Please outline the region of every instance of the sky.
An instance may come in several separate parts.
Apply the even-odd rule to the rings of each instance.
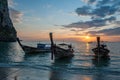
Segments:
[[[104,41],[120,41],[120,0],[8,0],[10,16],[17,31],[18,37],[25,40],[48,40],[49,38],[49,32],[53,32],[54,38],[59,40],[59,39],[63,40],[68,40],[87,41],[94,41],[96,36],[101,36]],[[90,36],[90,39],[86,38],[86,36]]]

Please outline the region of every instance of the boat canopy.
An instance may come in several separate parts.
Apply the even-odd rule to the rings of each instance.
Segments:
[[[42,49],[50,49],[51,45],[49,44],[38,43],[37,46],[37,48]]]

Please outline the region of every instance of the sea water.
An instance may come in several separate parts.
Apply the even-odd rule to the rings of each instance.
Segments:
[[[87,44],[89,43],[76,42],[72,42],[75,52],[74,53],[75,56],[72,59],[68,60],[55,60],[57,61],[51,60],[51,53],[45,53],[29,54],[25,54],[17,42],[7,43],[0,42],[0,80],[120,80],[120,42],[108,42],[106,43],[110,52],[110,60],[101,61],[99,60],[93,60],[93,52],[90,50],[96,46],[96,44],[95,43]],[[24,42],[24,44],[32,46],[36,46],[38,44],[35,42]]]

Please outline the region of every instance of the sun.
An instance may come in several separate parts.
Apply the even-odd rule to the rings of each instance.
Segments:
[[[90,39],[90,36],[85,36],[86,39]]]

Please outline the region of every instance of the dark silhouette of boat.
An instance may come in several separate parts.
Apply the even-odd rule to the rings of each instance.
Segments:
[[[72,45],[63,43],[56,45],[55,43],[54,45],[52,33],[50,33],[51,49],[51,58],[52,60],[54,56],[54,59],[58,59],[67,58],[71,58],[75,55],[73,53],[74,51],[72,47]]]
[[[90,42],[86,42],[89,44],[93,43],[91,40]]]
[[[92,49],[93,53],[94,52],[96,59],[97,57],[101,58],[105,58],[105,59],[109,57],[109,52],[111,51],[107,49],[107,45],[103,44],[100,44],[100,37],[97,37],[97,47]]]
[[[19,44],[25,53],[43,53],[50,52],[50,48],[52,47],[48,46],[46,45],[48,44],[43,44],[39,43],[38,42],[37,47],[33,47],[24,45],[22,45],[18,37],[17,40]]]

